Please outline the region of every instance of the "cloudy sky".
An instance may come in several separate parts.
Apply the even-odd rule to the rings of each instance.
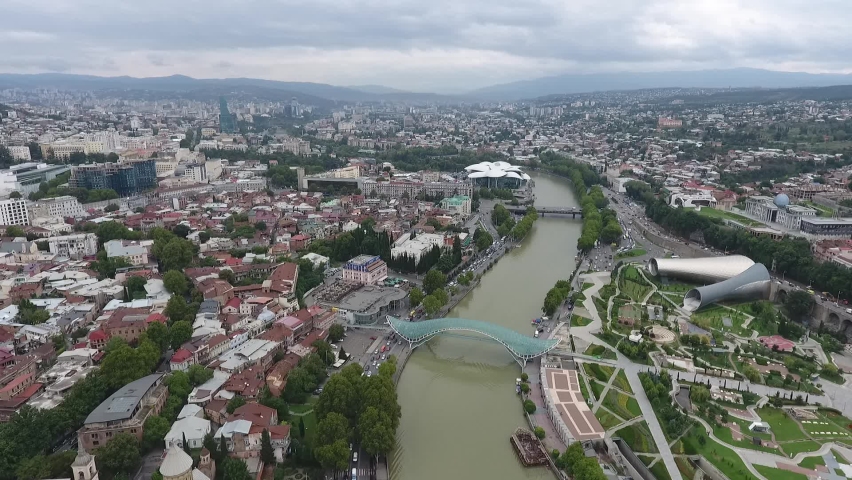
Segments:
[[[351,85],[378,84],[410,90],[455,93],[493,84],[565,73],[679,70],[744,67],[791,71],[852,73],[852,4],[843,0],[357,0],[0,0],[0,73],[58,72],[103,75],[158,76],[182,74],[200,78],[245,77]]]

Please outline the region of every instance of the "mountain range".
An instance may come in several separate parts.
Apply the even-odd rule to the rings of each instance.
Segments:
[[[161,92],[203,92],[210,95],[224,95],[238,89],[286,100],[294,96],[304,103],[364,102],[387,101],[452,103],[487,101],[512,101],[537,98],[550,95],[565,95],[606,91],[677,87],[688,88],[783,88],[816,87],[852,84],[852,75],[838,74],[813,74],[801,72],[784,72],[756,69],[727,69],[721,70],[579,74],[568,74],[506,83],[473,90],[461,95],[443,95],[431,93],[416,93],[380,85],[344,86],[306,82],[290,82],[248,78],[198,79],[181,75],[139,78],[126,76],[106,77],[54,73],[38,74],[0,74],[0,88],[52,88],[74,90],[131,90]]]

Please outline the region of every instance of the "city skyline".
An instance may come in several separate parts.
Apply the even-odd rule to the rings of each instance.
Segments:
[[[555,5],[542,0],[532,5],[457,3],[438,1],[427,6],[412,2],[346,2],[301,4],[260,1],[249,6],[230,4],[155,1],[123,5],[84,0],[23,2],[15,0],[4,8],[8,26],[0,31],[0,71],[12,73],[58,72],[112,76],[153,77],[179,74],[200,78],[244,77],[350,85],[375,84],[412,91],[461,93],[496,84],[569,73],[644,72],[748,67],[815,73],[849,73],[846,20],[837,2],[751,2],[747,7],[734,1],[685,3],[663,0],[640,5],[612,0],[603,5],[586,1]]]

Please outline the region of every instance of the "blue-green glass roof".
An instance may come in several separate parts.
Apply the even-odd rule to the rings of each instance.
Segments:
[[[487,336],[502,344],[516,356],[523,358],[531,358],[539,356],[554,348],[558,344],[557,340],[535,338],[501,326],[487,322],[460,318],[442,318],[412,322],[400,320],[389,316],[388,321],[394,331],[409,341],[420,341],[446,331],[471,331]]]

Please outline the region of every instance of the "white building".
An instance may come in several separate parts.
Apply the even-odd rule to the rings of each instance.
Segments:
[[[148,251],[146,247],[136,243],[128,242],[121,240],[112,240],[103,244],[108,258],[123,257],[133,266],[144,265],[148,265]]]
[[[343,280],[349,282],[367,285],[373,285],[386,279],[387,277],[387,265],[379,256],[365,255],[359,255],[346,263],[343,267]]]
[[[789,229],[794,230],[799,230],[803,218],[816,216],[818,212],[813,208],[797,205],[788,205],[787,207],[779,209],[777,216],[777,222]]]
[[[672,194],[669,200],[669,204],[674,207],[694,208],[697,207],[708,207],[715,208],[717,203],[716,199],[712,195],[710,191],[700,190],[690,192],[680,192]]]
[[[30,151],[28,146],[9,146],[8,149],[10,153],[15,160],[24,161],[31,161],[31,156]]]
[[[76,197],[66,195],[53,198],[47,198],[40,200],[31,207],[34,217],[47,217],[54,216],[66,218],[67,217],[79,218],[86,215],[85,211],[79,201]]]
[[[64,257],[73,258],[78,258],[84,256],[91,256],[96,255],[98,250],[97,237],[94,233],[80,233],[76,234],[54,237],[50,237],[48,240],[49,251],[53,254]]]
[[[6,200],[0,200],[0,225],[30,225],[30,218],[26,200],[22,199],[8,199]]]
[[[199,449],[203,447],[203,442],[205,435],[211,433],[211,421],[195,416],[189,416],[180,419],[175,422],[164,438],[166,450],[174,445],[183,448],[183,438],[185,437],[188,444],[191,449]]]
[[[422,233],[417,235],[412,240],[409,234],[403,235],[401,239],[397,241],[391,250],[391,257],[394,258],[405,255],[415,258],[415,261],[419,261],[420,257],[436,246],[443,249],[445,240],[443,235]]]

